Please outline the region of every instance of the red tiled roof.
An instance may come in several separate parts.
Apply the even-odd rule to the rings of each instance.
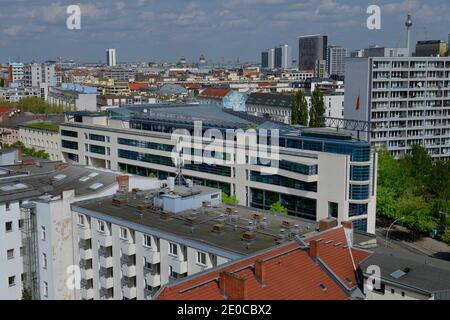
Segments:
[[[219,278],[223,273],[231,273],[245,282],[246,290],[246,300],[266,300],[270,299],[285,300],[335,300],[348,299],[348,292],[341,287],[336,279],[325,271],[326,266],[349,290],[356,289],[357,283],[354,262],[357,266],[361,259],[365,259],[371,253],[361,250],[348,248],[344,228],[340,227],[326,231],[306,239],[305,243],[309,243],[314,240],[318,241],[318,257],[321,263],[312,258],[307,250],[303,248],[297,243],[289,243],[254,257],[248,258],[243,260],[172,285],[166,286],[156,298],[160,300],[221,300],[226,299],[222,290]],[[255,265],[257,260],[264,260],[264,281],[262,286],[256,274]],[[326,286],[325,290],[320,286]]]
[[[231,90],[230,88],[207,88],[199,95],[200,97],[217,98],[222,98],[226,96]]]
[[[183,84],[179,84],[182,86],[186,88],[187,89],[201,89],[202,87],[202,85],[198,83],[185,83]]]
[[[128,83],[128,86],[131,91],[138,91],[142,89],[148,88],[148,83]]]
[[[340,227],[321,232],[320,234],[305,239],[305,243],[310,244],[311,241],[318,241],[318,245],[319,257],[328,267],[330,267],[333,271],[345,285],[349,289],[354,289],[357,285],[356,272],[356,268],[361,260],[363,260],[368,257],[371,253],[355,248],[349,248],[345,233],[344,228]]]

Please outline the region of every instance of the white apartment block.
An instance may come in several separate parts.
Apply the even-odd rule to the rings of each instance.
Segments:
[[[289,214],[318,221],[328,217],[336,217],[340,222],[351,220],[357,229],[373,233],[375,229],[376,175],[377,166],[376,157],[367,142],[352,140],[350,136],[330,131],[305,130],[280,133],[280,158],[278,174],[265,176],[260,173],[262,167],[254,162],[253,156],[245,158],[245,164],[227,161],[224,165],[211,165],[206,163],[185,165],[184,174],[197,184],[221,189],[229,195],[235,194],[242,205],[268,210],[273,203],[280,201],[288,208]],[[61,125],[62,152],[65,160],[84,165],[88,165],[147,176],[156,176],[162,180],[177,173],[172,157],[172,152],[177,142],[172,139],[171,133],[177,128],[193,129],[192,116],[199,120],[207,114],[214,115],[218,120],[204,118],[204,126],[214,126],[218,128],[255,126],[244,113],[227,112],[214,105],[150,106],[116,108],[110,113],[76,113],[67,114],[65,123]],[[236,143],[224,156],[227,160],[236,159],[242,152],[240,145]],[[235,115],[240,115],[247,121]]]
[[[16,87],[12,88],[0,88],[0,100],[4,100],[10,102],[17,102],[21,100],[22,99],[32,97],[37,97],[44,98],[45,96],[45,90],[41,90],[44,88],[38,87]]]
[[[369,121],[372,129],[369,138],[374,147],[386,146],[394,156],[399,157],[409,153],[413,145],[418,144],[424,147],[433,158],[450,159],[450,58],[397,57],[399,58],[374,57],[372,58],[356,58],[347,60],[345,100],[345,108],[344,115],[346,119]],[[361,104],[357,107],[358,96]]]
[[[10,67],[12,79],[11,79],[13,83],[18,83],[22,81],[24,77],[24,69],[25,65],[23,63],[17,62],[15,62],[10,64]]]
[[[116,180],[119,174],[90,168],[76,167],[50,162],[0,167],[1,172],[8,172],[9,176],[0,179],[0,276],[0,300],[22,300],[22,289],[27,289],[35,300],[71,300],[76,298],[79,293],[76,286],[67,286],[72,266],[78,266],[78,260],[74,260],[74,249],[78,244],[78,238],[74,236],[70,206],[72,202],[113,195],[119,188],[119,184]],[[160,187],[160,182],[154,179],[127,176],[131,188],[143,187],[151,189]],[[23,174],[24,169],[30,171],[29,175]]]
[[[25,65],[24,70],[23,85],[26,87],[38,87],[42,84],[44,84],[48,87],[55,86],[56,84],[56,80],[55,65],[49,64],[31,63]]]
[[[50,88],[47,100],[50,104],[60,105],[65,107],[71,110],[78,110],[97,111],[97,98],[98,94],[95,88],[93,88],[75,85],[70,85],[64,86],[58,88],[54,87]]]

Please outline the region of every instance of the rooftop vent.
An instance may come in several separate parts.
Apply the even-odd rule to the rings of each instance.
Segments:
[[[295,223],[291,220],[283,220],[282,223],[282,227],[288,229],[292,228],[293,226],[294,228]]]
[[[282,240],[286,239],[287,235],[287,233],[285,229],[280,229],[280,231],[277,237],[278,237],[278,239]]]
[[[259,226],[261,229],[265,229],[267,228],[269,223],[268,222],[267,218],[265,216],[262,221],[259,222]]]
[[[160,213],[160,216],[161,218],[166,220],[171,218],[172,217],[172,213],[165,211],[164,211]]]
[[[254,221],[249,221],[247,226],[245,228],[246,230],[251,232],[255,230],[255,226],[253,222]]]
[[[127,203],[127,201],[123,199],[115,198],[113,198],[112,203],[112,205],[120,207],[125,204]]]
[[[185,221],[185,224],[190,225],[194,225],[198,224],[198,220],[197,217],[193,216],[189,217],[187,217]]]
[[[221,233],[224,232],[225,228],[225,224],[215,224],[213,227],[213,232],[217,233]]]
[[[225,224],[226,219],[224,215],[222,214],[215,220],[223,224],[224,222]]]
[[[248,232],[243,233],[242,238],[242,240],[247,241],[252,241],[256,239],[256,233],[251,231],[246,231]]]
[[[261,221],[264,217],[265,216],[261,213],[254,213],[252,216],[253,219],[259,221]]]
[[[202,203],[202,207],[205,208],[210,208],[211,206],[211,202],[209,201],[203,201]]]
[[[226,213],[230,215],[232,215],[236,213],[237,213],[237,209],[236,211],[235,209],[231,207],[227,207],[226,209]]]

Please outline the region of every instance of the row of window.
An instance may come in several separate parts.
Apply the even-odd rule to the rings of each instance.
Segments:
[[[306,182],[282,176],[276,175],[264,175],[259,172],[251,171],[251,181],[256,182],[280,186],[288,188],[300,190],[304,191],[317,192],[317,182]]]

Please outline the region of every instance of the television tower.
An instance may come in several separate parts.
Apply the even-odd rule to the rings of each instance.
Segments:
[[[413,25],[412,17],[411,14],[408,14],[407,17],[405,24],[405,25],[407,28],[407,44],[408,54],[411,54],[411,28]]]

